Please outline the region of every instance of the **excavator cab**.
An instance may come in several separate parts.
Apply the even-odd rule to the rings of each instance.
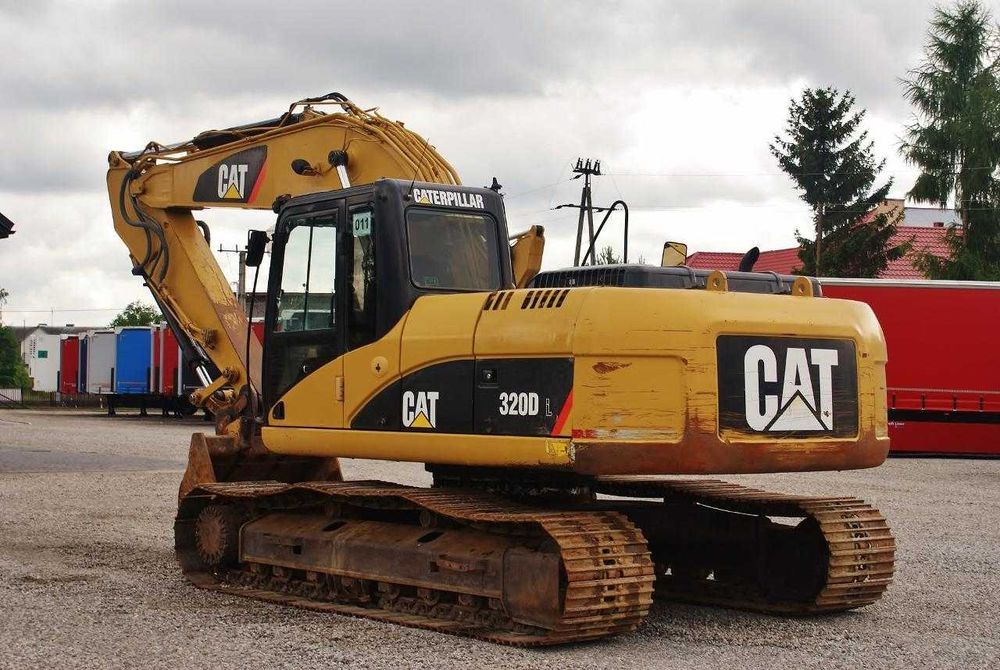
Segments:
[[[281,207],[273,238],[265,326],[263,389],[264,407],[272,408],[285,392],[317,370],[349,352],[379,340],[395,326],[420,296],[456,293],[492,292],[514,287],[503,202],[493,190],[389,179],[384,179],[363,186],[288,199]]]

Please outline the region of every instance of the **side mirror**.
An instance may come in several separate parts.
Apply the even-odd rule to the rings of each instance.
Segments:
[[[667,241],[664,245],[661,260],[661,267],[672,267],[684,265],[687,259],[688,253],[688,248],[685,243],[673,242]]]
[[[255,230],[250,230],[248,234],[246,261],[247,267],[260,267],[269,241],[269,236],[265,231]]]

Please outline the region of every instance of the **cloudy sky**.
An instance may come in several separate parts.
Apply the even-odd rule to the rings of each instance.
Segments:
[[[664,240],[686,241],[692,251],[792,247],[795,228],[809,229],[809,215],[768,151],[768,143],[783,126],[789,98],[808,85],[851,89],[868,112],[866,124],[900,196],[908,190],[916,173],[898,157],[899,137],[910,113],[898,80],[919,61],[933,4],[915,0],[672,0],[668,2],[351,2],[188,2],[0,0],[0,211],[15,222],[17,234],[0,243],[0,284],[12,295],[2,317],[6,323],[104,325],[129,301],[148,296],[131,269],[126,250],[113,232],[104,179],[109,149],[139,149],[150,139],[172,143],[202,131],[277,116],[298,98],[339,90],[364,107],[374,106],[428,138],[458,170],[465,184],[486,185],[496,175],[505,188],[511,230],[542,223],[547,231],[546,267],[571,263],[575,214],[552,206],[579,200],[579,182],[568,180],[577,156],[601,158],[606,174],[595,181],[595,205],[625,198],[632,210],[630,253],[657,263]],[[231,247],[245,239],[246,228],[270,226],[270,212],[206,212],[214,242]],[[235,281],[236,255],[223,254],[219,262]]]

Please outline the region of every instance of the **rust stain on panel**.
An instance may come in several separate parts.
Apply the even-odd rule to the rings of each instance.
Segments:
[[[592,367],[595,372],[602,375],[610,373],[621,369],[630,367],[632,363],[623,363],[611,361],[608,362],[600,361],[595,364]]]

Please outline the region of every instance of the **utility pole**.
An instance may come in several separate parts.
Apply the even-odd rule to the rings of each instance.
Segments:
[[[584,176],[584,184],[581,195],[579,218],[574,259],[574,265],[579,266],[582,244],[583,227],[585,216],[588,224],[588,240],[593,241],[594,236],[593,213],[591,182],[592,176],[601,175],[600,160],[595,160],[578,158],[576,165],[572,171],[578,175],[574,179]]]
[[[596,264],[596,241],[611,213],[619,208],[623,209],[625,217],[624,230],[624,253],[623,262],[628,263],[628,207],[624,201],[618,200],[609,207],[594,207],[592,201],[591,176],[602,176],[600,159],[589,159],[578,158],[576,165],[572,171],[577,174],[573,179],[585,178],[579,205],[569,204],[558,205],[555,209],[568,208],[576,208],[580,209],[574,257],[574,266],[581,266],[581,253],[584,249],[583,244],[584,221],[587,221],[588,240],[585,252],[582,257],[582,261],[585,266],[589,260],[591,265]],[[607,212],[595,233],[594,222],[594,212]]]
[[[247,253],[245,248],[243,249],[236,247],[232,249],[224,249],[220,243],[219,253],[237,253],[239,267],[238,274],[237,297],[245,311],[247,307],[246,300],[246,257]]]

